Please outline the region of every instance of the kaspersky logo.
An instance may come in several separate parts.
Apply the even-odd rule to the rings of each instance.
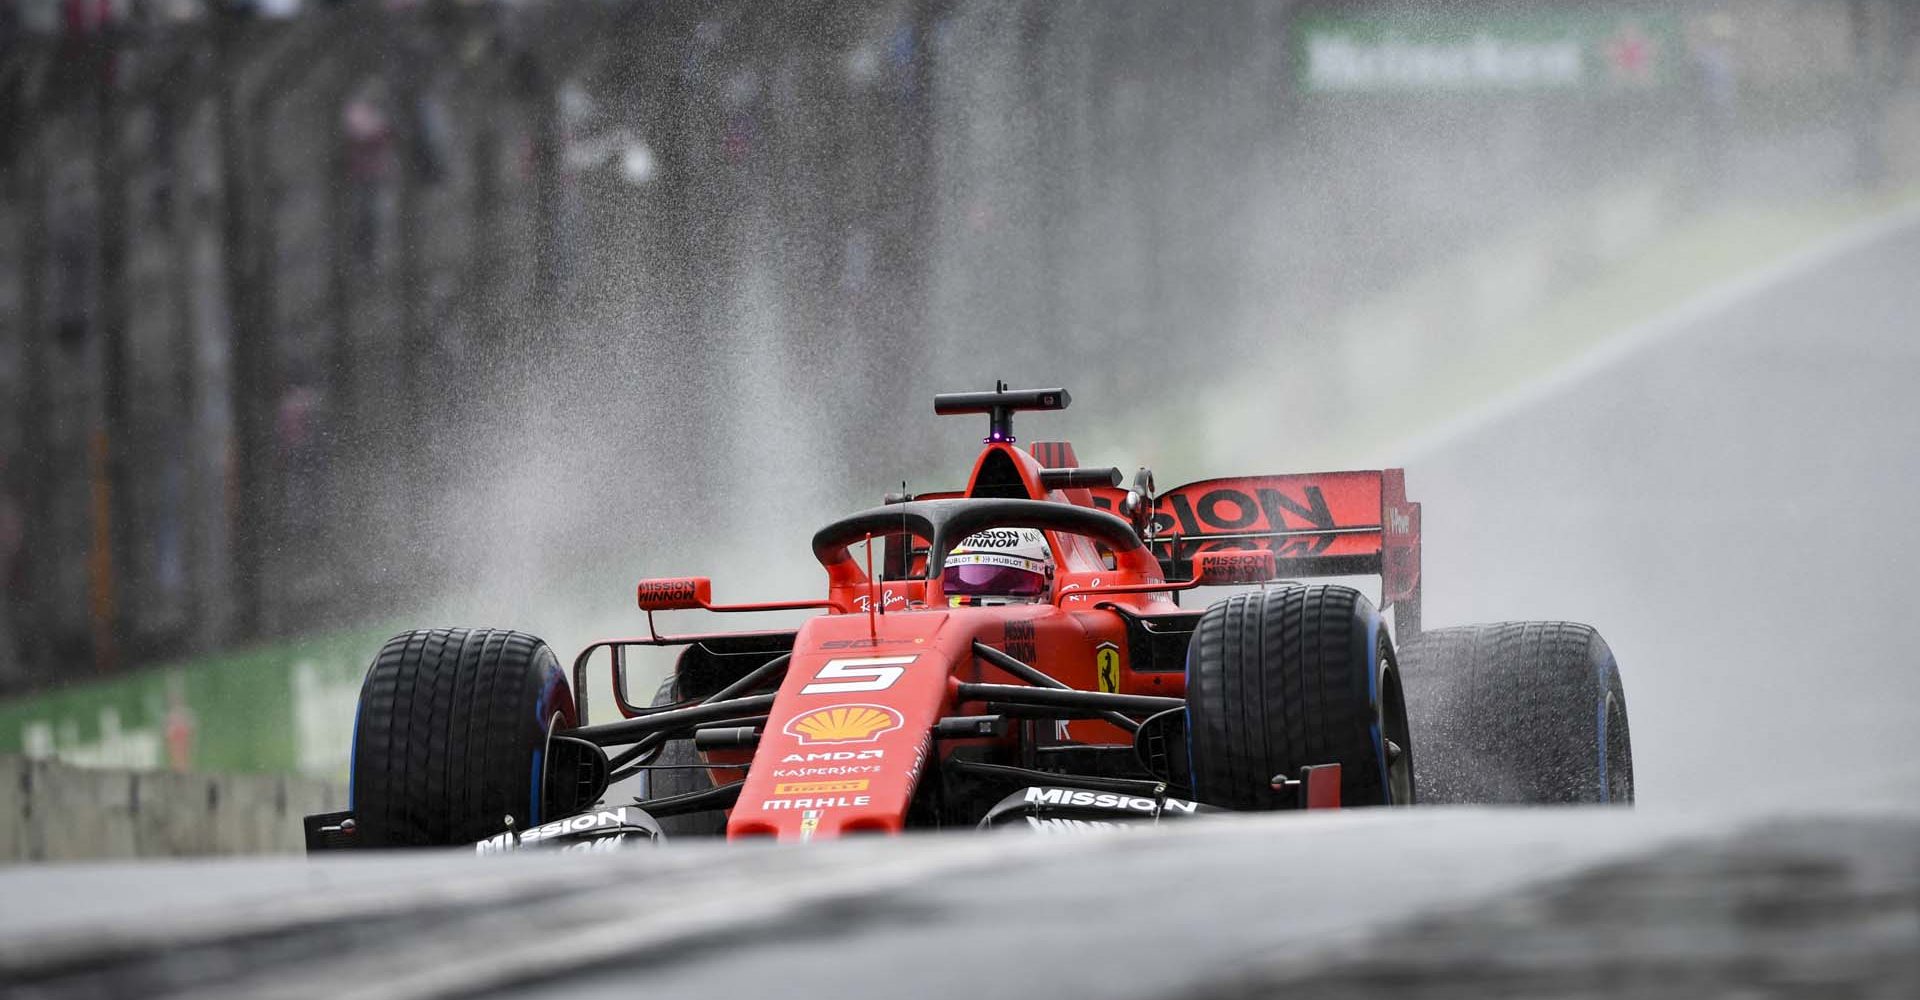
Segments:
[[[904,721],[898,712],[888,707],[867,704],[834,705],[814,710],[793,718],[783,728],[784,732],[796,738],[802,745],[865,743],[876,741],[880,735],[902,728]]]

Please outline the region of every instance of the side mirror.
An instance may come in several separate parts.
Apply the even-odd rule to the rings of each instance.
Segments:
[[[1222,550],[1198,553],[1194,559],[1194,579],[1204,586],[1255,584],[1270,581],[1276,575],[1276,559],[1271,551],[1264,549]]]
[[[637,600],[639,609],[650,612],[657,611],[706,608],[711,602],[711,582],[709,578],[660,578],[640,581],[637,590]]]
[[[1143,539],[1150,537],[1155,504],[1154,482],[1152,472],[1145,467],[1139,467],[1132,486],[1127,492],[1120,506],[1122,514],[1129,519]]]

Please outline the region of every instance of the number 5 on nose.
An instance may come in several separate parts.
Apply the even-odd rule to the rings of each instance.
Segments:
[[[835,659],[829,661],[816,673],[814,681],[801,688],[801,695],[881,691],[891,687],[903,675],[905,666],[917,659],[917,655],[903,656]]]

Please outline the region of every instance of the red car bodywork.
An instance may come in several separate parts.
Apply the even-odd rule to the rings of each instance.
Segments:
[[[744,780],[725,826],[730,839],[818,840],[858,832],[899,832],[908,826],[928,772],[961,748],[1014,741],[1016,735],[935,739],[940,720],[983,713],[983,704],[962,699],[961,684],[1022,684],[1023,680],[975,654],[976,641],[1004,652],[1076,690],[1182,698],[1185,674],[1164,662],[1136,663],[1137,619],[1200,614],[1177,604],[1176,592],[1194,585],[1193,566],[1204,554],[1261,552],[1262,577],[1379,574],[1383,609],[1394,607],[1399,632],[1418,628],[1420,507],[1406,501],[1401,470],[1209,479],[1141,499],[1116,486],[1049,488],[1047,471],[1076,466],[1071,447],[1047,442],[1023,450],[1008,440],[989,440],[975,464],[966,490],[947,497],[1014,496],[1129,515],[1145,546],[1117,551],[1085,535],[1048,530],[1057,568],[1050,602],[1024,605],[950,607],[936,579],[882,579],[870,570],[877,536],[863,555],[845,544],[819,552],[829,578],[825,600],[752,605],[714,606],[704,578],[653,580],[640,585],[640,604],[649,613],[674,609],[749,611],[813,606],[825,611],[798,627],[784,678],[753,747],[707,752],[715,785]],[[1110,722],[1096,718],[1044,723],[1054,739],[1092,746],[1125,746],[1133,736]],[[908,571],[925,567],[925,554],[881,556]],[[684,644],[715,637],[654,635],[638,644]],[[620,699],[629,718],[644,713]]]

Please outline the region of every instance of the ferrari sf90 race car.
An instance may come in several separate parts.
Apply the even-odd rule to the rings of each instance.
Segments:
[[[715,604],[707,577],[647,579],[637,586],[648,634],[593,643],[574,657],[570,678],[542,640],[514,630],[439,628],[401,633],[377,653],[360,694],[352,749],[350,809],[306,818],[309,849],[476,845],[481,853],[542,847],[589,851],[690,835],[801,842],[956,827],[1066,830],[1181,820],[1211,812],[1463,802],[1630,802],[1633,790],[1630,738],[1621,681],[1608,645],[1586,625],[1524,622],[1422,630],[1419,505],[1407,501],[1400,469],[1210,479],[1157,493],[1151,472],[1080,466],[1068,443],[1016,444],[1014,414],[1068,407],[1065,389],[1011,390],[937,395],[936,414],[987,414],[990,432],[962,490],[898,496],[819,528],[810,545],[826,576],[825,595],[767,604]],[[816,611],[795,629],[660,634],[654,617],[670,611],[740,612]],[[629,652],[648,646],[678,650],[673,671],[648,704],[629,698]],[[589,717],[588,670],[610,669],[616,719]],[[1378,601],[1354,587],[1310,579],[1378,576]],[[1236,587],[1201,607],[1181,603],[1198,587]]]

